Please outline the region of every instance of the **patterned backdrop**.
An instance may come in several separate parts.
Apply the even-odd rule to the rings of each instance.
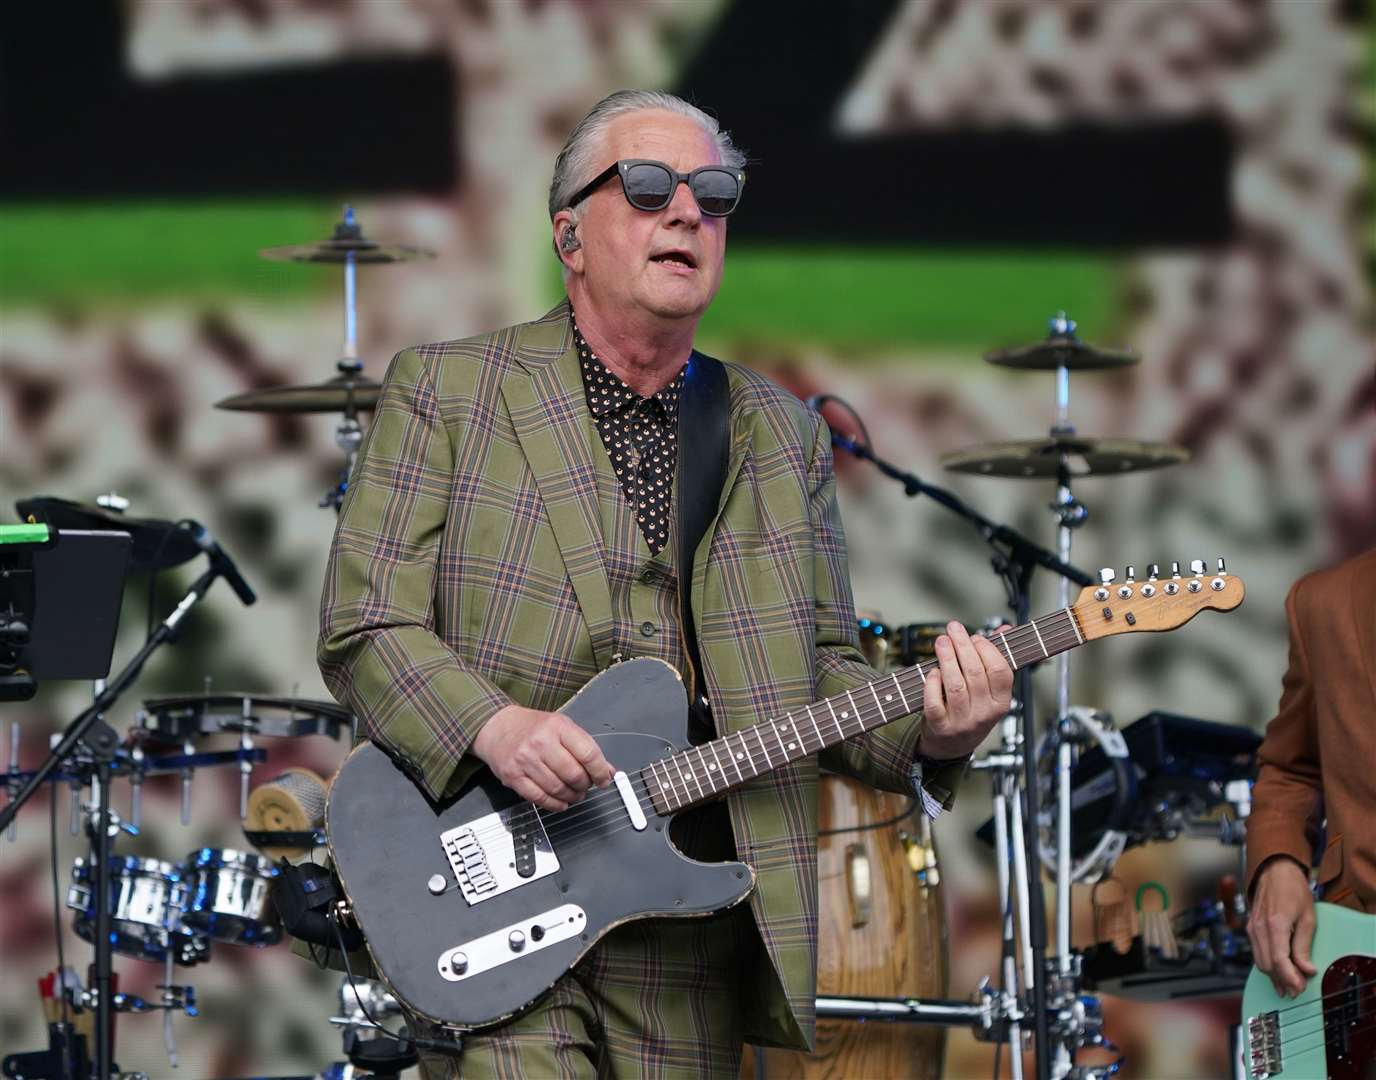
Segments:
[[[862,415],[881,454],[1051,544],[1050,486],[943,473],[940,455],[981,442],[1042,436],[1054,421],[1052,377],[984,365],[986,349],[1039,339],[1053,311],[1065,307],[1094,342],[1132,345],[1143,362],[1123,374],[1075,376],[1070,417],[1080,433],[1179,442],[1193,455],[1186,467],[1076,484],[1090,518],[1076,536],[1073,561],[1086,568],[1224,556],[1249,586],[1245,608],[1161,638],[1135,636],[1076,656],[1072,699],[1128,722],[1154,708],[1261,729],[1274,706],[1285,659],[1284,592],[1300,573],[1376,542],[1376,355],[1372,344],[1371,69],[1366,5],[1314,0],[1107,0],[1079,2],[910,0],[857,6],[876,28],[823,120],[830,146],[947,132],[1106,130],[1204,117],[1227,134],[1229,226],[1208,243],[1105,243],[1075,231],[1075,207],[1048,199],[1046,214],[1065,242],[880,243],[817,232],[807,219],[785,238],[741,235],[701,339],[708,351],[767,371],[797,393],[838,393]],[[434,248],[437,260],[360,273],[360,348],[374,378],[405,344],[462,336],[540,314],[559,293],[543,206],[553,154],[572,123],[604,93],[624,85],[673,87],[740,11],[725,1],[543,3],[340,0],[129,0],[113,8],[111,64],[147,99],[285,70],[305,76],[348,63],[442,64],[444,94],[354,130],[326,94],[311,104],[348,153],[397,180],[161,186],[156,178],[121,187],[119,159],[88,160],[70,188],[26,190],[11,170],[0,204],[0,489],[5,501],[38,493],[84,500],[118,490],[139,516],[200,519],[217,534],[261,596],[250,611],[219,585],[108,719],[123,731],[144,697],[214,688],[327,697],[314,665],[316,603],[333,517],[316,505],[341,468],[330,417],[276,418],[214,410],[214,401],[251,388],[329,378],[343,333],[338,272],[257,260],[257,248],[321,238],[350,198],[372,236]],[[203,1015],[172,1021],[183,1064],[172,1073],[157,1017],[121,1017],[118,1060],[157,1077],[312,1073],[341,1055],[331,1017],[339,981],[278,948],[256,952],[224,946],[192,973]],[[854,461],[838,461],[857,605],[892,622],[1001,616],[1005,597],[969,527]],[[0,842],[0,967],[0,1049],[37,1049],[43,1032],[33,981],[55,965],[46,799],[22,814],[17,843]],[[972,835],[990,813],[984,781],[970,779],[953,815],[939,824],[957,998],[997,970],[997,907],[990,854]],[[1106,998],[1107,1032],[1129,1055],[1126,1077],[1225,1076],[1229,1003],[1143,1007]],[[242,847],[235,775],[205,770],[196,777],[193,822],[180,825],[173,781],[146,785],[143,834],[118,848],[174,860],[201,846]],[[1116,871],[1131,886],[1152,877],[1186,902],[1207,897],[1235,856],[1215,843],[1193,839],[1131,851]],[[82,684],[54,684],[2,716],[21,725],[25,765],[90,697]],[[319,737],[274,743],[255,783],[296,764],[329,773],[346,748]],[[116,663],[138,647],[148,613],[148,582],[128,588]],[[946,1075],[989,1075],[989,1050],[953,1033]],[[85,844],[68,831],[69,791],[57,790],[59,881]],[[393,146],[427,124],[450,134],[421,166]],[[153,996],[162,969],[121,958],[122,988]],[[729,126],[751,103],[715,96],[699,73],[691,90]],[[831,6],[788,6],[775,14],[815,38]],[[162,575],[150,595],[163,614],[189,579],[190,567]],[[89,952],[63,916],[66,962],[84,968]],[[172,169],[188,129],[154,131]],[[1088,900],[1076,890],[1076,940],[1089,937]],[[1054,582],[1041,579],[1033,608],[1056,605]],[[753,120],[738,141],[777,143]],[[764,37],[737,45],[765,56],[775,43]],[[915,210],[889,208],[898,233]],[[46,142],[24,160],[42,171]]]

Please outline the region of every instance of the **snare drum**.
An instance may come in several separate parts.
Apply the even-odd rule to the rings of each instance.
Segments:
[[[188,856],[181,868],[186,883],[185,924],[217,941],[261,947],[275,944],[283,935],[276,911],[270,899],[270,889],[281,871],[263,856],[231,849],[202,848]]]
[[[113,856],[110,863],[107,885],[110,902],[113,949],[119,954],[156,962],[164,961],[170,950],[176,963],[187,966],[209,959],[209,940],[185,925],[182,919],[184,884],[177,867],[165,861],[129,856]],[[86,941],[94,941],[97,915],[91,885],[91,867],[79,857],[74,863],[67,905],[77,911],[73,929]]]

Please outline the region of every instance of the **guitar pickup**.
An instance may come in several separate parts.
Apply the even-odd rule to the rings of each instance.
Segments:
[[[471,906],[556,872],[560,866],[539,814],[530,803],[522,803],[506,810],[477,818],[442,833],[439,838],[447,860],[464,898]]]

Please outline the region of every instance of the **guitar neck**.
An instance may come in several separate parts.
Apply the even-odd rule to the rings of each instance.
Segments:
[[[928,676],[938,665],[933,659],[804,707],[682,751],[648,765],[640,774],[660,814],[672,813],[707,800],[794,761],[921,710]],[[1067,607],[989,639],[1001,649],[1015,671],[1081,645],[1086,640],[1073,609]]]

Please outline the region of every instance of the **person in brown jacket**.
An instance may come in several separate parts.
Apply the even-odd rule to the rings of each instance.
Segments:
[[[1376,548],[1330,569],[1308,574],[1293,586],[1287,598],[1290,651],[1278,712],[1268,725],[1260,753],[1260,768],[1247,835],[1249,915],[1248,930],[1257,967],[1270,977],[1281,996],[1296,996],[1317,971],[1309,958],[1315,929],[1315,908],[1308,875],[1317,856],[1317,881],[1325,901],[1376,914],[1376,553]],[[1319,840],[1326,818],[1326,845],[1319,852]]]

